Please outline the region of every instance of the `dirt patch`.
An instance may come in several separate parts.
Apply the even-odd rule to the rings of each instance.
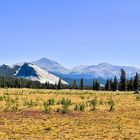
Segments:
[[[60,114],[56,112],[55,115],[56,113],[59,117],[66,118],[76,118],[83,117],[85,115],[81,112],[70,112],[66,114]]]
[[[24,118],[32,117],[33,118],[41,118],[41,116],[45,115],[45,112],[44,112],[40,110],[22,110],[21,112],[21,116]]]
[[[15,117],[19,114],[19,112],[17,113],[18,112],[13,112],[7,111],[9,112],[5,111],[1,111],[3,112],[0,112],[0,118],[6,118],[11,119]]]
[[[46,118],[50,118],[58,116],[58,117],[67,118],[78,118],[83,116],[84,114],[81,112],[70,112],[67,114],[61,114],[57,112],[44,113],[46,112],[39,110],[22,110],[17,112],[12,112],[8,111],[6,112],[4,111],[0,112],[0,118],[4,118],[13,119],[17,117],[18,116],[20,118],[30,118],[39,119],[37,118],[41,119],[42,118],[43,120],[44,116]]]

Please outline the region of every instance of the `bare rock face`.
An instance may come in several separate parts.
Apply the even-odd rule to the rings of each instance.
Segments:
[[[15,76],[19,78],[24,78],[29,80],[38,81],[42,83],[50,82],[48,83],[52,84],[56,84],[58,83],[60,78],[48,72],[33,64],[29,63],[24,63]],[[69,84],[63,80],[62,81],[63,84]]]

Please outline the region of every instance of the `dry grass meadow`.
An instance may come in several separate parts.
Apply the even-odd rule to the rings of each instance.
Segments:
[[[62,90],[44,90],[22,89],[0,89],[0,140],[12,139],[41,140],[122,140],[140,140],[140,95],[133,94],[128,92],[115,92],[93,91]],[[71,103],[65,106],[62,105],[62,100],[66,99]],[[44,107],[44,102],[50,101],[48,106]],[[111,105],[113,101],[113,108],[110,112]],[[90,104],[93,98],[93,106]],[[110,98],[112,102],[109,104]]]

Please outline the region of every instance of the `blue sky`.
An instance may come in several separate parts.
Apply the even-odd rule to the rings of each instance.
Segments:
[[[70,68],[77,65],[83,64],[87,65],[92,64],[97,64],[101,62],[106,62],[118,65],[129,65],[133,66],[140,67],[140,6],[140,0],[4,0],[0,2],[0,64],[6,63],[7,64],[12,64],[23,61],[29,61],[36,60],[42,57],[46,57],[57,61],[63,65]]]

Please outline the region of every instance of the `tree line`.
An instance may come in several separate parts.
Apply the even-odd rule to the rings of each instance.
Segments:
[[[61,78],[58,83],[59,84],[56,84],[54,85],[47,82],[44,84],[43,84],[38,81],[33,81],[21,78],[11,77],[0,76],[0,88],[26,88],[41,89],[64,89],[69,88],[68,85],[63,85],[61,82]]]
[[[85,85],[84,83],[84,79],[82,78],[81,77],[80,84],[75,80],[71,83],[73,84],[66,85],[62,84],[61,79],[59,79],[59,82],[54,85],[47,82],[44,84],[39,83],[41,82],[36,81],[32,81],[20,78],[10,77],[6,77],[0,76],[0,87],[3,88],[29,88],[46,89],[68,89],[91,90],[98,90],[115,91],[119,90],[120,91],[134,91],[139,92],[140,86],[140,78],[138,73],[132,78],[128,80],[126,77],[126,73],[125,70],[121,69],[121,75],[119,79],[116,75],[114,78],[115,79],[108,79],[105,84],[105,85],[100,84],[99,80],[93,79],[93,84],[91,85]]]
[[[74,80],[72,85],[71,88],[74,89],[82,89],[80,90],[86,89],[99,90],[114,91],[118,91],[116,90],[123,91],[134,91],[139,92],[140,86],[140,78],[138,73],[136,73],[136,74],[133,78],[129,79],[126,78],[126,73],[124,69],[121,69],[121,75],[119,79],[116,75],[114,78],[115,79],[108,79],[105,84],[106,85],[101,85],[99,81],[94,79],[93,82],[92,86],[84,86],[84,80],[85,79],[81,78],[79,87],[76,83],[76,80]]]
[[[20,78],[10,77],[8,77],[0,76],[0,88],[42,88],[43,85],[39,82],[37,81],[32,81]]]

